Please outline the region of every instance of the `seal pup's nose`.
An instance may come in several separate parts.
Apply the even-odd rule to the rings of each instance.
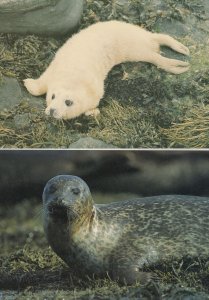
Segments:
[[[56,110],[51,108],[49,112],[50,112],[50,116],[54,117],[53,116],[55,111]]]

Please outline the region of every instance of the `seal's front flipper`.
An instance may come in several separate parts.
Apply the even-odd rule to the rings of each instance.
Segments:
[[[136,251],[128,251],[128,249],[123,249],[122,251],[121,247],[116,249],[115,249],[110,262],[110,269],[111,273],[109,274],[112,279],[122,284],[131,285],[136,283],[140,283],[140,285],[145,285],[151,281],[157,281],[157,277],[154,273],[143,271],[144,262],[140,262],[140,257]],[[145,253],[144,256],[146,255]]]
[[[100,110],[97,108],[90,110],[86,112],[85,113],[86,116],[90,116],[95,117],[99,115],[100,114]]]
[[[127,265],[123,266],[118,265],[118,266],[115,265],[113,270],[111,276],[113,280],[118,282],[122,284],[131,285],[138,283],[141,285],[145,285],[149,283],[150,281],[155,280],[156,280],[156,278],[155,274],[147,272],[140,271],[138,267],[135,265]],[[119,262],[122,263],[122,262],[123,261]]]
[[[23,80],[25,86],[30,93],[35,96],[39,96],[45,94],[47,92],[47,88],[45,84],[39,79],[35,79],[37,80],[30,78]]]

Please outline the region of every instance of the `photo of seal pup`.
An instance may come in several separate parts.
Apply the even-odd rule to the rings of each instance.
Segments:
[[[105,204],[94,204],[88,185],[79,177],[68,175],[60,175],[49,180],[44,189],[43,194],[44,228],[48,242],[57,255],[61,257],[77,275],[103,278],[107,276],[114,280],[124,284],[132,284],[136,282],[145,282],[152,276],[146,272],[146,268],[152,267],[161,262],[171,264],[175,261],[182,261],[187,257],[202,259],[208,259],[209,253],[209,197],[169,195],[148,197]]]
[[[56,54],[54,59],[44,73],[37,79],[33,79],[29,78],[24,80],[24,84],[28,91],[33,95],[37,96],[47,93],[46,98],[47,106],[45,113],[57,119],[71,119],[85,113],[87,115],[97,115],[99,112],[98,106],[100,101],[104,94],[104,81],[108,73],[114,66],[123,62],[131,61],[134,62],[139,61],[151,63],[164,70],[175,74],[179,74],[188,70],[189,64],[183,61],[164,57],[159,53],[161,45],[165,45],[182,54],[189,55],[189,49],[168,35],[149,32],[138,26],[118,21],[107,21],[94,24],[74,35],[60,48]]]

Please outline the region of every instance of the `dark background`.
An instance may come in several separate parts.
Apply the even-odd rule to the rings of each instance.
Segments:
[[[29,150],[1,150],[0,155],[0,203],[10,203],[23,200],[30,197],[36,197],[41,200],[42,192],[45,184],[50,178],[59,174],[70,174],[79,176],[86,180],[90,188],[93,192],[112,193],[119,193],[124,192],[138,194],[142,196],[146,196],[164,194],[175,194],[200,195],[209,196],[209,151],[153,151],[149,150],[137,151],[125,151],[119,150],[109,151],[73,150],[69,151],[61,150],[35,150],[37,151]]]

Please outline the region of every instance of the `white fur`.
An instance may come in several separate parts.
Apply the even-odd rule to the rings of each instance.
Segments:
[[[135,25],[117,21],[109,21],[107,22],[100,22],[90,26],[72,37],[59,49],[54,59],[44,73],[37,79],[28,79],[24,80],[24,84],[29,92],[36,96],[47,93],[46,99],[47,103],[46,114],[51,115],[58,119],[72,119],[84,113],[87,115],[98,114],[99,110],[97,108],[104,93],[104,81],[108,73],[112,67],[122,62],[131,61],[139,61],[148,62],[154,64],[158,67],[175,74],[179,74],[188,70],[188,63],[179,60],[169,59],[160,55],[160,45],[165,45],[182,54],[189,55],[189,49],[168,35],[153,33],[147,31]],[[70,106],[66,105],[65,100],[70,100],[74,103]],[[56,96],[52,101],[52,95]]]

